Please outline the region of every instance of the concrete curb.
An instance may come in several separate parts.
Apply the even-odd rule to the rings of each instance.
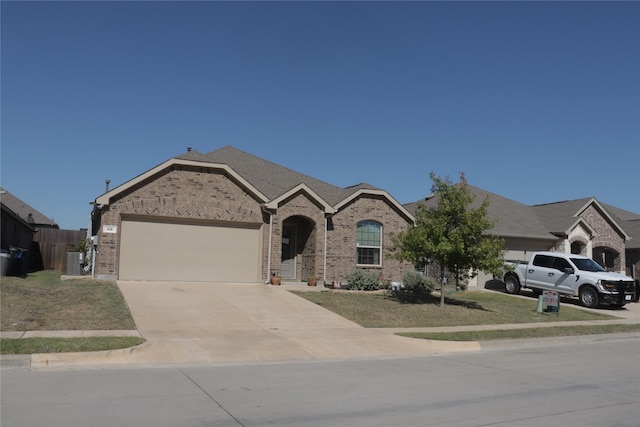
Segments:
[[[631,340],[640,338],[640,332],[634,332],[630,333],[599,334],[591,335],[568,336],[545,338],[517,339],[503,340],[480,341],[479,344],[482,350],[496,350],[519,349],[555,346],[575,344],[583,344],[593,342],[610,342],[624,340]]]

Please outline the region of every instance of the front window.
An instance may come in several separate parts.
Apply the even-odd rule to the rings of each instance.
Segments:
[[[363,221],[357,224],[357,264],[362,265],[381,265],[381,226],[379,223],[371,221]]]

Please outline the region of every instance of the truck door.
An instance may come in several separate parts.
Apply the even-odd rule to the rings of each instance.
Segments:
[[[527,267],[526,286],[538,289],[547,289],[552,290],[555,288],[552,281],[553,277],[557,271],[553,267],[554,257],[546,255],[536,255]]]
[[[574,294],[573,289],[575,285],[576,279],[574,267],[564,258],[554,257],[554,269],[556,270],[554,275],[550,276],[550,278],[555,279],[554,282],[555,289],[559,292],[565,294]],[[574,273],[567,273],[567,269],[570,269],[574,271]]]

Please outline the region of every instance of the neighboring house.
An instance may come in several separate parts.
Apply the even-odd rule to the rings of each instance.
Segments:
[[[4,188],[0,188],[0,199],[2,211],[1,224],[1,250],[6,255],[4,273],[9,274],[23,275],[32,270],[31,266],[39,253],[36,249],[38,244],[33,241],[39,226],[49,227],[58,226],[41,213],[18,198]]]
[[[607,270],[626,273],[626,261],[625,250],[626,242],[631,240],[631,236],[626,232],[620,223],[608,209],[594,198],[587,198],[532,206],[533,210],[543,222],[547,228],[558,240],[552,248],[556,251],[586,255],[592,258]]]
[[[36,231],[33,226],[25,221],[2,202],[1,205],[1,216],[0,220],[1,228],[1,245],[2,257],[1,276],[14,275],[22,275],[26,273],[23,269],[29,262],[27,249],[31,247],[33,236]],[[18,256],[20,256],[20,265],[18,265]]]
[[[12,211],[19,217],[37,229],[42,228],[52,228],[59,229],[59,226],[52,220],[8,191],[3,188],[0,188],[0,199],[3,205],[7,206]]]
[[[340,188],[244,152],[229,145],[206,154],[190,150],[151,169],[96,198],[92,215],[92,233],[98,241],[94,275],[99,279],[142,280],[155,281],[168,280],[222,282],[268,282],[273,273],[281,276],[283,281],[303,281],[312,276],[328,282],[344,280],[346,275],[356,268],[374,269],[386,280],[400,280],[404,271],[413,266],[385,256],[391,234],[404,230],[414,222],[413,215],[385,191],[367,184]]]
[[[86,230],[61,230],[57,223],[8,191],[0,187],[0,199],[2,203],[2,249],[7,250],[14,247],[14,256],[17,252],[15,248],[20,248],[23,252],[24,258],[22,262],[24,269],[21,273],[39,271],[43,269],[64,272],[67,252],[72,251],[79,241],[86,237]],[[16,239],[14,230],[22,229],[20,238]],[[25,223],[30,230],[26,231]]]
[[[640,279],[640,215],[601,203],[594,198],[587,198],[532,206],[528,206],[472,186],[467,185],[475,199],[471,207],[478,207],[485,199],[489,199],[488,215],[496,224],[489,232],[505,239],[505,259],[528,260],[533,251],[548,250],[586,255],[597,261],[607,270],[620,272],[636,279]],[[404,206],[415,216],[417,206],[436,207],[439,197],[434,196]],[[473,285],[483,286],[490,277],[481,273]]]

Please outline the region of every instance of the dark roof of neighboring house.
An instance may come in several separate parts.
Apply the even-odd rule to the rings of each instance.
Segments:
[[[59,228],[58,224],[34,208],[18,198],[5,189],[0,187],[0,202],[27,223],[35,227],[39,226],[44,227]]]
[[[380,189],[364,183],[345,188],[341,188],[253,155],[231,146],[225,146],[211,152],[204,154],[194,151],[190,151],[176,158],[180,159],[225,164],[229,166],[267,197],[273,200],[297,185],[304,183],[313,191],[329,203],[334,205],[361,189],[376,190]]]
[[[485,199],[489,199],[489,204],[487,210],[487,215],[495,224],[491,231],[492,234],[504,237],[513,237],[555,240],[558,238],[548,232],[542,223],[529,206],[517,202],[468,184],[467,185],[474,199],[471,205],[472,208],[478,208]],[[422,205],[428,208],[437,206],[439,197],[436,195],[422,200],[404,205],[414,216],[419,205]]]
[[[496,223],[491,233],[505,237],[529,237],[534,238],[557,239],[554,235],[559,235],[564,233],[580,219],[576,215],[588,205],[594,203],[604,210],[604,215],[608,215],[617,227],[630,238],[625,243],[627,249],[640,249],[640,215],[609,205],[598,202],[595,198],[584,198],[540,205],[528,206],[467,184],[474,198],[473,208],[477,207],[487,198],[489,199],[488,216]],[[417,206],[434,207],[438,204],[438,195],[428,197],[422,200],[404,205],[407,210],[415,215]]]
[[[566,232],[576,221],[576,214],[591,201],[595,199],[589,198],[572,200],[531,206],[550,232],[560,234]]]
[[[617,228],[626,238],[632,237],[626,240],[626,247],[640,247],[637,242],[633,242],[634,238],[632,232],[634,228],[633,224],[633,220],[640,220],[640,216],[624,210],[608,205],[602,204],[592,197],[532,206],[532,208],[551,232],[559,234],[565,234],[578,220],[578,216],[586,206],[593,205],[603,212],[603,216],[608,217],[611,222],[613,227]]]

